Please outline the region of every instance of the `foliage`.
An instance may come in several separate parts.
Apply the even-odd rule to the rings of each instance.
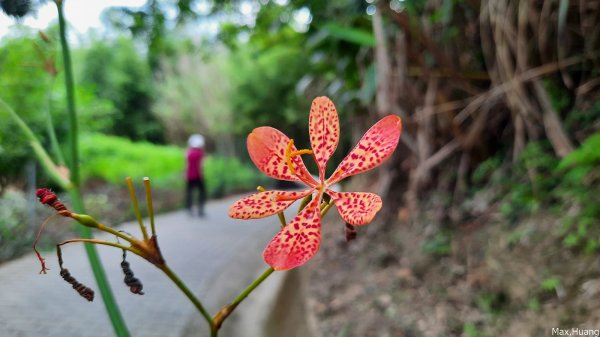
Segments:
[[[36,45],[39,41],[30,35],[22,38],[6,40],[0,45],[0,90],[5,101],[15,109],[23,119],[27,120],[33,130],[40,132],[44,129],[44,117],[40,110],[44,107],[48,85],[48,78],[40,63]],[[0,175],[5,179],[13,179],[18,176],[27,161],[31,158],[29,149],[21,132],[10,122],[0,123]],[[3,120],[9,120],[3,116]]]
[[[29,226],[27,220],[28,204],[22,192],[10,191],[0,197],[0,247],[3,247],[0,251],[0,262],[8,260],[20,254],[26,246],[29,249],[35,233],[34,229]]]
[[[168,28],[174,24],[181,24],[196,16],[192,9],[192,4],[195,0],[179,0],[172,2],[163,2],[156,0],[147,0],[144,5],[136,8],[128,7],[112,7],[106,10],[103,14],[103,19],[108,25],[121,32],[127,31],[134,37],[144,42],[148,63],[153,71],[159,70],[163,58],[173,56],[176,51],[175,42],[177,35],[172,33]],[[172,16],[166,13],[176,13],[173,21]]]
[[[232,193],[251,190],[255,189],[259,185],[266,183],[269,180],[252,167],[249,167],[247,163],[243,163],[235,157],[228,157],[208,156],[204,165],[204,175],[209,196],[214,197],[220,197]]]
[[[502,214],[508,219],[512,221],[524,215],[528,215],[540,210],[552,207],[564,221],[562,230],[564,237],[563,244],[570,248],[582,248],[587,252],[593,252],[600,248],[600,244],[597,238],[600,233],[597,222],[600,217],[600,193],[599,189],[600,175],[598,169],[600,162],[600,156],[597,150],[600,145],[600,133],[596,133],[585,140],[580,147],[561,160],[552,155],[549,144],[542,142],[532,142],[526,147],[518,164],[513,167],[513,177],[505,181],[505,195],[501,207]]]
[[[227,153],[227,150],[219,151],[221,146],[228,141],[234,130],[233,121],[234,111],[231,106],[230,99],[233,95],[230,88],[230,80],[225,68],[225,62],[228,57],[227,53],[220,51],[208,58],[202,58],[190,53],[181,55],[177,59],[175,65],[165,64],[156,85],[156,99],[152,109],[164,125],[167,139],[173,143],[184,144],[187,137],[191,134],[200,132],[209,138],[220,139],[216,142],[217,150],[221,153]]]
[[[566,169],[573,169],[576,165],[587,169],[592,169],[600,160],[600,144],[600,133],[596,133],[588,137],[577,150],[572,152],[561,161],[558,167],[559,170]],[[600,101],[598,103],[600,106]]]
[[[600,132],[587,138],[579,148],[561,160],[558,166],[556,174],[563,177],[558,193],[562,204],[562,211],[564,215],[564,226],[563,230],[565,234],[564,244],[568,247],[581,247],[588,252],[597,251],[600,246],[598,238],[600,234],[600,186],[600,173],[598,169],[600,165],[600,155],[598,150],[600,145]]]
[[[150,176],[157,187],[172,186],[182,186],[176,182],[181,181],[183,166],[183,151],[177,147],[156,145],[142,142],[134,143],[127,139],[119,137],[96,134],[87,134],[81,136],[81,146],[82,160],[81,167],[83,180],[94,177],[101,178],[109,183],[122,185],[126,176],[131,176],[134,181],[140,181],[145,176]]]
[[[24,192],[14,189],[8,189],[0,198],[0,263],[16,258],[24,254],[31,253],[31,248],[40,225],[47,217],[47,210],[35,202],[33,195],[27,196]],[[57,241],[64,239],[66,234],[70,234],[72,227],[66,226],[64,222],[58,221],[59,222],[51,221],[45,228],[45,235],[41,237],[38,246],[44,250],[54,248]],[[53,223],[60,224],[56,226],[52,226]]]
[[[466,337],[485,337],[486,335],[479,331],[475,325],[476,324],[470,323],[465,323],[463,327],[463,332]]]
[[[94,88],[94,92],[98,98],[110,101],[113,106],[112,115],[113,123],[106,131],[112,134],[128,137],[133,140],[145,140],[155,142],[162,142],[164,138],[161,125],[157,122],[155,117],[151,112],[154,94],[152,75],[148,66],[140,56],[131,40],[122,37],[112,41],[96,41],[85,51],[85,55],[82,60],[80,83]]]
[[[83,179],[99,178],[114,185],[122,186],[125,177],[129,176],[135,181],[141,181],[143,177],[147,176],[152,178],[153,185],[157,188],[179,189],[183,190],[184,182],[185,153],[183,149],[173,146],[158,145],[141,142],[135,143],[123,138],[98,134],[88,134],[82,136],[81,141],[82,163],[81,167]],[[212,197],[221,196],[228,193],[256,188],[260,181],[256,172],[235,158],[228,158],[208,156],[204,162],[204,174],[208,195]]]
[[[422,249],[424,253],[439,256],[443,256],[447,255],[451,253],[451,234],[447,231],[441,231],[437,233],[423,244]]]
[[[491,178],[492,175],[501,167],[503,159],[499,153],[498,155],[491,157],[484,161],[480,163],[477,167],[473,172],[471,176],[472,182],[477,185],[482,183]]]
[[[544,291],[555,291],[560,285],[560,279],[554,276],[552,276],[547,278],[543,279],[540,285],[540,289]]]
[[[550,203],[555,201],[551,192],[554,190],[560,181],[560,177],[554,174],[554,170],[558,164],[558,159],[552,154],[551,145],[547,142],[530,142],[524,150],[518,163],[513,167],[511,180],[508,181],[508,186],[507,194],[501,206],[502,214],[512,222],[521,216],[531,214],[539,209],[543,203]]]
[[[233,90],[236,94],[231,96],[231,109],[236,112],[236,122],[233,128],[240,134],[247,134],[255,127],[261,125],[272,125],[273,121],[277,121],[277,127],[295,135],[303,135],[307,133],[307,127],[303,121],[309,102],[296,94],[295,87],[308,66],[305,59],[302,55],[302,49],[296,40],[263,50],[251,45],[239,49],[232,55],[228,72],[232,79]]]
[[[53,125],[59,135],[65,135],[67,126],[65,122],[66,116],[65,98],[66,94],[64,86],[56,84],[63,82],[62,73],[54,74],[53,52],[56,39],[45,40],[35,35],[31,32],[24,32],[22,36],[11,39],[5,39],[0,46],[0,86],[3,98],[19,115],[41,139],[47,139],[47,122],[48,112],[52,115]],[[31,152],[21,131],[10,122],[0,124],[0,178],[2,185],[11,180],[16,180],[20,178],[27,161],[32,160]],[[88,86],[78,86],[75,93],[80,109],[80,120],[84,126],[83,130],[94,131],[103,131],[111,125],[111,103],[105,100],[96,98]],[[43,142],[49,146],[49,141]]]

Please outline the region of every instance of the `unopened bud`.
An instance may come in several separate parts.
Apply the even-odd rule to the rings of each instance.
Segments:
[[[88,215],[84,214],[71,213],[70,217],[74,219],[84,226],[92,228],[97,228],[99,227],[99,223],[92,217]]]
[[[354,226],[347,223],[346,224],[345,229],[345,233],[346,241],[348,242],[356,239],[357,235],[357,232],[355,227]]]

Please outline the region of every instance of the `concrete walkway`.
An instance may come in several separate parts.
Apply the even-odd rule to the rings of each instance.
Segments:
[[[183,211],[171,213],[157,217],[156,222],[159,243],[164,256],[170,266],[200,298],[209,312],[214,313],[222,305],[230,301],[248,284],[267,267],[262,260],[261,253],[270,239],[278,230],[279,226],[276,218],[246,221],[234,220],[227,217],[227,208],[237,197],[207,203],[208,218],[191,218]],[[108,337],[114,335],[92,275],[83,249],[80,244],[68,244],[63,251],[64,266],[81,282],[96,290],[96,300],[90,303],[79,296],[58,274],[59,269],[54,251],[44,253],[51,272],[45,275],[38,275],[40,266],[34,255],[30,254],[0,266],[0,337]],[[183,335],[207,336],[208,327],[192,305],[164,274],[136,256],[128,253],[128,259],[135,274],[143,283],[145,296],[131,294],[123,282],[123,275],[120,268],[121,250],[99,246],[99,251],[113,290],[132,337],[179,337]],[[259,287],[262,294],[278,291],[283,275],[276,272]],[[137,223],[124,224],[121,229],[140,237]],[[232,316],[232,322],[240,319]]]

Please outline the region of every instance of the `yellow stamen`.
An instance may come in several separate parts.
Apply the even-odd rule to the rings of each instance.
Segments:
[[[286,148],[285,154],[286,158],[286,162],[292,174],[295,174],[295,170],[292,164],[291,155],[291,150],[294,144],[294,143],[293,139],[290,139]]]
[[[313,151],[308,149],[304,149],[302,150],[298,150],[294,152],[290,153],[290,156],[296,156],[306,154],[312,154],[313,152]]]
[[[264,192],[267,190],[264,188],[265,187],[259,186],[255,189],[258,189],[256,190],[260,192]]]
[[[311,154],[314,152],[311,150],[307,149],[297,150],[292,152],[292,148],[294,145],[294,140],[290,139],[285,151],[286,162],[292,174],[296,175],[296,171],[293,165],[292,158],[292,157],[299,156],[305,154]]]

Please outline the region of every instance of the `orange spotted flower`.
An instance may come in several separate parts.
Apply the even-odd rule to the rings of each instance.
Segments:
[[[266,217],[283,211],[298,199],[314,194],[311,202],[286,226],[271,240],[263,253],[264,260],[275,270],[287,270],[302,265],[314,256],[319,249],[321,237],[321,204],[324,192],[330,196],[344,221],[352,225],[360,225],[369,224],[382,206],[382,200],[377,194],[362,192],[335,192],[329,188],[345,178],[374,168],[389,158],[397,146],[401,131],[401,119],[395,115],[389,115],[380,120],[367,131],[357,145],[342,161],[334,172],[327,180],[324,176],[327,162],[336,149],[339,141],[339,120],[335,106],[328,97],[318,97],[312,103],[309,120],[309,133],[312,150],[297,150],[292,140],[275,128],[265,126],[254,129],[247,139],[247,146],[251,159],[262,172],[274,179],[303,182],[309,189],[302,191],[266,191],[253,194],[234,203],[229,210],[229,216],[239,219],[254,219]],[[312,154],[319,169],[319,181],[315,180],[307,170],[301,158],[302,154]]]

